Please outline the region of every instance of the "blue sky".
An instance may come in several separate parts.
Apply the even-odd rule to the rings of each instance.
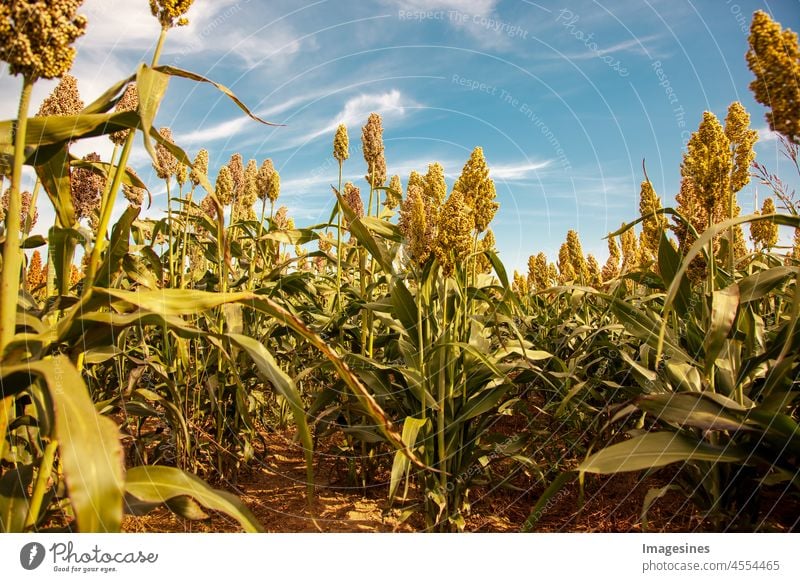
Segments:
[[[497,186],[500,209],[493,224],[501,257],[509,268],[523,269],[528,255],[544,250],[553,259],[569,228],[578,229],[585,250],[606,258],[605,234],[637,216],[642,159],[646,159],[648,173],[665,205],[673,205],[683,146],[707,109],[723,118],[730,101],[742,100],[763,137],[757,147],[759,159],[794,183],[764,120],[764,108],[755,103],[747,87],[752,78],[744,60],[750,16],[755,9],[766,10],[785,26],[800,30],[800,4],[797,0],[692,2],[682,0],[529,2],[525,0],[394,0],[334,1],[197,0],[188,14],[191,26],[171,31],[161,62],[193,70],[227,85],[260,115],[285,127],[267,127],[245,118],[234,105],[211,88],[173,80],[157,121],[172,128],[178,142],[192,157],[201,146],[210,149],[212,172],[235,152],[259,162],[270,156],[283,177],[281,199],[301,226],[326,221],[333,204],[329,185],[337,181],[337,168],[330,155],[335,125],[347,123],[351,140],[351,158],[345,163],[345,177],[363,184],[365,168],[360,149],[361,127],[372,110],[383,114],[388,170],[406,180],[411,170],[425,171],[429,162],[441,161],[452,184],[475,145],[483,147]],[[159,30],[145,0],[87,0],[82,11],[91,19],[73,70],[86,102],[149,57]],[[0,74],[0,115],[13,118],[19,80]],[[752,212],[756,184],[751,184],[739,195],[743,213]],[[108,140],[79,145],[77,152],[111,152]],[[141,148],[132,159],[143,177],[153,176]],[[165,205],[163,190],[152,180],[156,204],[147,212],[157,215]],[[55,83],[39,83],[33,101],[37,106]],[[43,211],[40,224],[44,230],[52,213]]]

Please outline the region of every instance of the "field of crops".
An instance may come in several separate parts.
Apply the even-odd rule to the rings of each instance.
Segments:
[[[437,161],[406,176],[393,175],[385,160],[382,116],[372,113],[361,128],[363,160],[351,155],[349,128],[341,124],[331,139],[330,218],[321,224],[299,228],[280,201],[280,176],[270,159],[245,161],[238,153],[223,167],[209,167],[209,151],[186,152],[155,119],[172,77],[214,86],[257,123],[263,123],[230,90],[199,74],[158,63],[165,38],[183,22],[193,0],[150,0],[162,31],[152,59],[91,103],[82,103],[71,69],[75,42],[91,24],[80,14],[81,0],[17,1],[0,4],[0,57],[20,85],[18,118],[0,123],[0,179],[3,219],[0,324],[0,532],[227,529],[250,531],[346,530],[401,531],[795,531],[800,523],[800,207],[786,180],[755,159],[756,132],[743,105],[733,102],[722,120],[707,111],[686,145],[677,197],[656,192],[643,166],[639,213],[607,236],[608,260],[584,254],[578,232],[570,229],[555,261],[532,248],[527,273],[507,272],[497,254],[491,226],[498,209],[495,185],[481,147],[474,149],[450,188]],[[769,109],[767,120],[800,175],[800,51],[796,35],[760,11],[752,16],[747,57],[755,98]],[[144,143],[161,184],[145,184],[128,164],[134,142]],[[767,192],[760,213],[742,216],[736,195],[753,179]],[[115,144],[111,159],[70,154],[76,142],[105,135]],[[36,109],[30,95],[37,80],[60,78],[55,92]],[[45,204],[56,212],[46,236],[32,233]],[[148,212],[151,192],[166,186],[167,212]],[[348,166],[365,174],[358,184],[342,181]],[[24,191],[23,167],[35,170],[35,183]],[[794,234],[793,245],[779,244],[779,227]],[[113,211],[123,197],[129,203],[120,216]]]

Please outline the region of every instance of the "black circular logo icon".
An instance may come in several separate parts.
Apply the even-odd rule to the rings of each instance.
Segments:
[[[27,570],[33,570],[40,566],[45,557],[45,549],[43,545],[37,542],[30,542],[23,546],[20,552],[20,562],[23,568]]]

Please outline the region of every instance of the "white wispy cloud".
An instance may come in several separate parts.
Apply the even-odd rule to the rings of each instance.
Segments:
[[[572,60],[584,60],[602,57],[608,55],[624,53],[647,56],[652,58],[654,55],[654,44],[664,36],[656,33],[652,35],[644,36],[615,43],[609,46],[603,46],[601,40],[593,41],[597,46],[597,50],[588,50],[580,53],[568,54],[566,57]]]
[[[197,143],[204,144],[223,139],[228,140],[233,135],[237,134],[251,126],[261,128],[248,116],[243,114],[237,117],[213,123],[207,126],[179,135],[177,139],[178,143]],[[311,93],[304,93],[298,96],[282,101],[275,105],[258,110],[254,113],[259,117],[268,121],[275,121],[278,116],[300,105],[316,99],[320,95]]]
[[[758,143],[774,142],[778,140],[779,134],[773,131],[768,127],[757,128],[758,136]]]
[[[551,164],[552,160],[546,160],[539,162],[528,162],[513,164],[495,164],[491,166],[490,174],[493,179],[507,181],[514,181],[527,178],[546,168]]]
[[[270,148],[272,152],[291,150],[304,146],[324,135],[332,137],[337,126],[343,122],[351,131],[351,141],[354,137],[355,128],[360,128],[366,121],[370,113],[375,112],[382,115],[384,128],[397,120],[406,118],[409,110],[421,108],[418,103],[398,89],[392,89],[383,93],[371,94],[359,94],[348,99],[337,114],[327,118],[316,116],[295,116],[287,121],[286,136],[274,147]]]

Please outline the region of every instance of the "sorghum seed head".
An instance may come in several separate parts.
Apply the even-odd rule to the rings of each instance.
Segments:
[[[646,218],[642,223],[642,247],[649,256],[657,256],[661,234],[665,226],[661,215],[655,215],[654,217]],[[661,203],[650,182],[646,180],[641,183],[639,209],[642,217],[662,209]]]
[[[559,281],[561,283],[567,283],[575,280],[577,276],[571,260],[570,251],[567,243],[565,242],[560,246],[558,257]]]
[[[431,224],[430,215],[424,199],[422,188],[418,186],[410,186],[407,190],[407,195],[400,208],[400,215],[398,225],[404,236],[409,259],[419,266],[423,265],[431,255],[434,235],[433,223]]]
[[[84,104],[80,97],[77,84],[77,79],[69,74],[65,74],[61,79],[53,91],[42,103],[37,114],[38,117],[76,115],[84,108]]]
[[[166,180],[176,174],[178,169],[178,161],[167,147],[159,143],[156,146],[156,160],[153,167],[158,177],[162,179]],[[174,144],[173,136],[171,130],[166,127],[159,128],[159,133],[164,140],[171,144]]]
[[[609,281],[615,278],[619,275],[619,269],[620,251],[616,241],[615,237],[608,237],[608,246],[609,256],[603,268],[601,275],[602,281]]]
[[[240,195],[236,199],[234,207],[234,220],[255,220],[256,216],[254,211],[253,206],[258,198],[257,183],[258,167],[255,160],[249,160],[244,172],[244,184]]]
[[[122,187],[124,197],[127,199],[131,206],[137,207],[141,207],[146,191],[145,189],[131,185],[123,184]],[[127,172],[136,176],[136,172],[132,168],[128,167]]]
[[[681,167],[681,176],[691,178],[697,196],[711,215],[716,206],[728,199],[731,182],[732,156],[729,141],[719,121],[713,113],[706,111],[697,131],[692,134],[688,143]]]
[[[537,291],[549,287],[548,262],[546,256],[542,251],[535,256],[530,256],[528,260],[528,287],[532,290]]]
[[[488,226],[498,209],[498,205],[495,201],[496,193],[495,184],[489,176],[489,170],[481,147],[476,147],[471,154],[453,188],[463,192],[465,201],[473,210],[474,228],[479,232],[483,232]]]
[[[29,215],[31,220],[30,229],[34,226],[38,220],[38,210],[35,206],[31,207],[32,201],[32,193],[28,191],[23,191],[20,195],[21,199],[20,216],[20,225],[24,228]],[[0,204],[0,221],[6,220],[5,219],[10,201],[10,188],[7,188],[3,194]]]
[[[772,248],[778,243],[778,225],[771,220],[761,220],[750,223],[751,238],[755,244],[759,245],[763,248]],[[756,214],[765,215],[775,213],[776,209],[772,198],[765,198],[760,212],[756,212]]]
[[[161,24],[162,28],[170,28],[178,26],[184,26],[188,24],[188,20],[184,16],[191,6],[194,0],[150,0],[150,6],[152,15],[158,19]]]
[[[72,201],[77,219],[87,218],[91,221],[99,209],[102,193],[106,186],[106,177],[87,168],[78,167],[71,171],[70,185]],[[90,153],[82,159],[88,162],[100,162],[100,156],[95,153]]]
[[[365,178],[372,187],[382,186],[385,183],[387,175],[383,137],[383,132],[381,116],[376,113],[371,113],[366,124],[362,129],[362,146],[364,158],[367,165],[367,174]]]
[[[450,276],[453,272],[456,264],[460,263],[471,253],[472,241],[471,234],[474,222],[471,208],[465,202],[464,196],[459,190],[453,190],[443,205],[438,220],[436,237],[433,250],[441,266],[444,276]]]
[[[318,247],[321,252],[326,253],[330,251],[333,245],[333,235],[327,232],[320,234],[318,241]]]
[[[138,90],[135,82],[129,84],[122,96],[115,106],[115,112],[121,112],[136,111],[138,108]],[[117,145],[123,145],[131,130],[121,130],[110,134],[109,139]]]
[[[595,287],[599,287],[602,283],[602,277],[598,262],[597,261],[593,254],[589,254],[587,258],[587,267],[589,275],[589,279],[588,283]]]
[[[244,183],[244,170],[243,159],[240,153],[234,153],[231,157],[228,163],[228,167],[230,170],[234,186],[233,196],[236,197],[240,196]]]
[[[273,218],[274,227],[278,230],[285,230],[289,229],[291,219],[288,218],[288,208],[285,206],[280,206],[276,212]]]
[[[447,189],[443,167],[440,163],[436,162],[429,165],[427,174],[425,175],[424,182],[425,180],[424,194],[427,202],[437,209],[444,201],[447,194]]]
[[[750,168],[755,158],[754,146],[758,138],[758,131],[750,129],[750,116],[741,103],[737,101],[732,103],[729,107],[725,122],[725,134],[731,144],[733,159],[733,166],[731,172],[731,188],[733,193],[738,192],[750,182]]]
[[[190,179],[193,185],[196,186],[200,184],[204,176],[207,180],[209,155],[207,149],[200,149],[193,163],[190,173]]]
[[[800,136],[800,63],[800,51],[797,34],[789,29],[783,30],[780,24],[772,20],[768,14],[759,10],[754,13],[749,36],[749,48],[746,58],[749,67],[756,77],[750,84],[750,88],[758,102],[770,109],[766,116],[771,129],[783,135],[790,141],[797,141]]]
[[[394,175],[390,180],[389,185],[389,190],[386,191],[386,195],[385,206],[391,210],[395,209],[401,202],[403,197],[402,186],[398,175]]]
[[[220,169],[216,179],[215,192],[219,201],[222,206],[227,206],[233,201],[234,191],[234,184],[230,169],[227,165],[220,168]]]
[[[86,32],[87,18],[75,14],[83,0],[16,0],[0,4],[0,60],[8,62],[11,75],[21,74],[30,79],[44,78],[49,79],[60,77],[70,69],[76,53],[71,44]]]
[[[359,188],[355,186],[350,182],[347,182],[343,189],[343,196],[346,203],[360,220],[364,215],[364,207]]]
[[[521,297],[527,296],[529,293],[528,279],[515,270],[513,275],[513,279],[512,288],[517,295]]]
[[[349,158],[349,139],[347,129],[344,124],[340,124],[337,128],[334,139],[333,146],[333,156],[337,161],[342,162]]]

